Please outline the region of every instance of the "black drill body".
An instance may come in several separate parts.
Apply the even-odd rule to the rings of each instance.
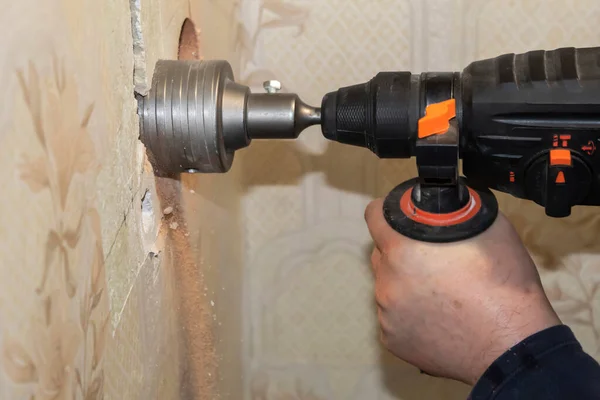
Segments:
[[[474,62],[461,72],[450,72],[413,74],[409,72],[382,72],[368,82],[340,89],[325,95],[320,108],[307,105],[294,93],[276,93],[279,83],[266,82],[267,93],[252,93],[250,88],[235,82],[231,66],[225,60],[186,62],[162,60],[157,63],[150,93],[140,102],[141,137],[158,172],[226,172],[232,166],[234,152],[248,145],[255,139],[294,139],[307,127],[320,124],[325,137],[343,143],[368,148],[381,158],[415,158],[419,177],[400,184],[385,199],[383,212],[390,226],[400,233],[415,239],[433,242],[448,242],[466,239],[485,231],[494,221],[498,212],[498,203],[490,188],[532,201],[544,207],[547,215],[554,217],[569,217],[573,205],[600,205],[600,59],[600,47],[579,49],[573,48],[503,55],[496,58]]]
[[[367,83],[344,88],[325,96],[322,105],[322,130],[327,138],[340,142],[369,148],[381,158],[408,158],[416,155],[421,183],[433,189],[456,184],[451,168],[454,144],[438,139],[434,147],[423,146],[425,139],[418,137],[418,123],[429,105],[452,99],[456,100],[456,116],[454,122],[458,130],[458,151],[468,185],[473,187],[490,188],[533,201],[545,207],[547,215],[558,217],[568,216],[573,205],[600,205],[600,160],[596,150],[600,143],[600,48],[564,48],[552,51],[535,51],[517,55],[511,54],[472,63],[460,73],[426,73],[415,75],[408,72],[383,72]],[[445,203],[438,198],[437,205]]]

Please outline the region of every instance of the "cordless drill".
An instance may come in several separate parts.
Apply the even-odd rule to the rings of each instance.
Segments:
[[[384,214],[389,224],[398,232],[414,239],[431,242],[450,242],[470,238],[486,230],[497,217],[498,204],[490,189],[508,193],[519,198],[531,200],[544,207],[548,217],[567,217],[575,205],[600,205],[600,161],[597,154],[600,138],[600,52],[599,48],[563,48],[552,51],[534,51],[523,54],[509,54],[473,63],[461,72],[441,73],[380,72],[369,82],[339,89],[325,95],[320,108],[308,106],[292,93],[251,93],[249,88],[235,82],[229,63],[222,61],[185,62],[179,61],[158,61],[150,94],[141,100],[142,139],[148,148],[156,169],[162,171],[226,172],[230,168],[234,152],[249,145],[252,139],[294,139],[308,126],[320,124],[325,138],[341,143],[368,148],[380,158],[416,158],[418,177],[397,186],[385,199]],[[461,158],[463,177],[458,173]]]

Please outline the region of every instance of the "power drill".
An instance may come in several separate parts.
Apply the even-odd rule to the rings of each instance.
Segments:
[[[390,226],[403,235],[426,242],[454,242],[472,237],[486,230],[495,221],[499,206],[490,189],[508,193],[519,198],[531,200],[544,207],[548,217],[567,217],[575,205],[600,205],[600,160],[596,154],[600,139],[600,48],[563,48],[552,51],[533,51],[522,54],[507,54],[491,59],[473,62],[461,72],[428,73],[381,72],[368,82],[340,89],[325,95],[319,108],[303,103],[296,94],[277,93],[277,85],[267,85],[268,93],[252,93],[248,87],[235,82],[231,66],[225,61],[158,61],[150,93],[140,100],[141,137],[157,172],[227,172],[231,166],[235,151],[249,145],[252,139],[294,139],[308,126],[320,124],[325,138],[341,143],[368,148],[380,158],[416,158],[418,177],[400,184],[384,200],[384,214]],[[462,176],[458,173],[462,159]]]

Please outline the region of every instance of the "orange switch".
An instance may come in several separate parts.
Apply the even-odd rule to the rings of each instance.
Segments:
[[[445,133],[450,127],[449,121],[456,117],[456,105],[455,98],[438,103],[432,104],[426,107],[425,114],[418,122],[418,138],[425,138],[433,135]]]
[[[566,182],[565,175],[563,171],[559,171],[559,172],[556,178],[555,183],[558,184],[565,184]]]
[[[571,158],[571,154],[570,150],[566,149],[551,149],[550,152],[550,166],[558,166],[562,165],[567,166],[571,166],[572,161]]]

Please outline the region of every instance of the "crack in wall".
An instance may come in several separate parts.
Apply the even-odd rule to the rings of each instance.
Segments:
[[[145,46],[142,24],[141,9],[141,0],[130,0],[131,24],[132,30],[134,69],[133,74],[134,92],[142,96],[146,96],[149,91],[149,86],[148,82]]]
[[[128,207],[128,209],[125,214],[124,213],[123,219],[120,224],[115,233],[114,238],[110,245],[105,257],[106,262],[111,256],[116,243],[122,230],[126,223],[128,214],[129,214],[131,207]]]
[[[140,195],[142,191],[147,192],[145,191],[152,192],[143,184],[142,179],[140,183],[134,190],[132,187],[132,194],[131,198],[128,202],[123,214],[123,218],[119,226],[115,232],[113,239],[109,246],[108,250],[105,255],[105,260],[108,260],[112,254],[114,248],[122,229],[126,224],[128,218],[135,206],[136,200],[140,199]],[[129,177],[130,181],[129,184],[131,184],[132,177]],[[143,171],[139,174],[143,176]]]

